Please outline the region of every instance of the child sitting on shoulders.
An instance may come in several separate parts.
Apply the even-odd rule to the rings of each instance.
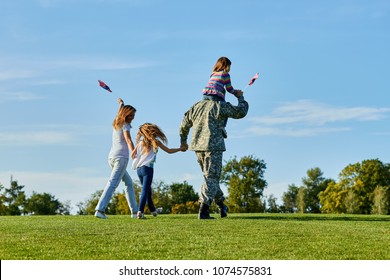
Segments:
[[[229,72],[231,67],[231,61],[226,57],[220,57],[217,61],[214,67],[208,83],[203,90],[203,100],[211,100],[216,101],[225,102],[225,95],[226,91],[234,95],[238,92],[241,92],[241,90],[235,90],[232,85]],[[227,120],[222,129],[223,138],[227,138],[227,134],[226,130]]]

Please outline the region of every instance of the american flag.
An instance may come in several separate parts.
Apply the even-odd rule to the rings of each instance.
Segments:
[[[249,86],[253,84],[254,83],[257,78],[258,80],[259,74],[260,73],[256,73],[251,79],[249,83],[248,84]]]
[[[99,80],[98,81],[100,86],[110,92],[112,92],[110,88],[108,88],[110,87],[106,85],[103,81]]]

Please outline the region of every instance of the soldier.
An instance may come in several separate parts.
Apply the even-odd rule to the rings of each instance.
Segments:
[[[185,113],[180,128],[180,132],[181,144],[184,148],[188,147],[187,140],[190,129],[193,128],[189,149],[195,151],[199,163],[204,176],[204,181],[202,185],[201,192],[199,199],[200,204],[199,219],[213,219],[209,213],[209,208],[214,199],[220,210],[221,219],[227,216],[228,207],[223,203],[225,198],[219,184],[222,166],[222,157],[223,153],[226,149],[223,134],[224,124],[228,118],[240,119],[245,117],[248,111],[249,105],[244,99],[243,92],[237,89],[234,94],[238,100],[238,105],[235,106],[227,102],[223,102],[210,100],[203,100],[196,103]]]

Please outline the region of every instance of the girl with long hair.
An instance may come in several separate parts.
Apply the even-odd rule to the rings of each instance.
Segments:
[[[137,216],[138,219],[145,219],[144,210],[146,203],[152,215],[157,216],[157,211],[152,199],[152,191],[151,187],[153,179],[154,169],[154,164],[156,160],[156,155],[159,148],[170,154],[182,151],[186,151],[187,147],[177,148],[168,148],[166,145],[168,141],[166,136],[163,132],[156,124],[146,123],[141,125],[136,137],[136,146],[132,154],[133,161],[132,168],[137,170],[137,174],[142,185],[142,189]]]
[[[95,209],[95,216],[99,218],[106,219],[105,211],[108,204],[121,180],[125,183],[125,195],[133,218],[136,218],[137,206],[133,184],[133,182],[130,176],[126,170],[128,164],[130,152],[134,151],[134,145],[130,135],[131,123],[134,118],[136,110],[132,105],[124,105],[123,100],[119,98],[120,107],[116,117],[113,122],[112,145],[108,158],[108,162],[112,170],[110,177],[103,192]]]

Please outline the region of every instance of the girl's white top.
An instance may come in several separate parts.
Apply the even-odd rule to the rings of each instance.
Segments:
[[[156,155],[157,151],[156,149],[156,153],[153,149],[153,148],[148,151],[150,152],[146,152],[146,150],[142,143],[143,142],[141,142],[137,144],[136,149],[136,156],[133,160],[132,165],[133,170],[143,166],[153,167],[154,163],[156,160]]]
[[[117,157],[125,158],[129,158],[129,148],[124,136],[123,132],[126,131],[130,131],[131,127],[131,125],[127,123],[125,123],[121,128],[117,130],[113,129],[112,140],[112,144],[111,149],[109,154],[109,158],[119,158]]]

